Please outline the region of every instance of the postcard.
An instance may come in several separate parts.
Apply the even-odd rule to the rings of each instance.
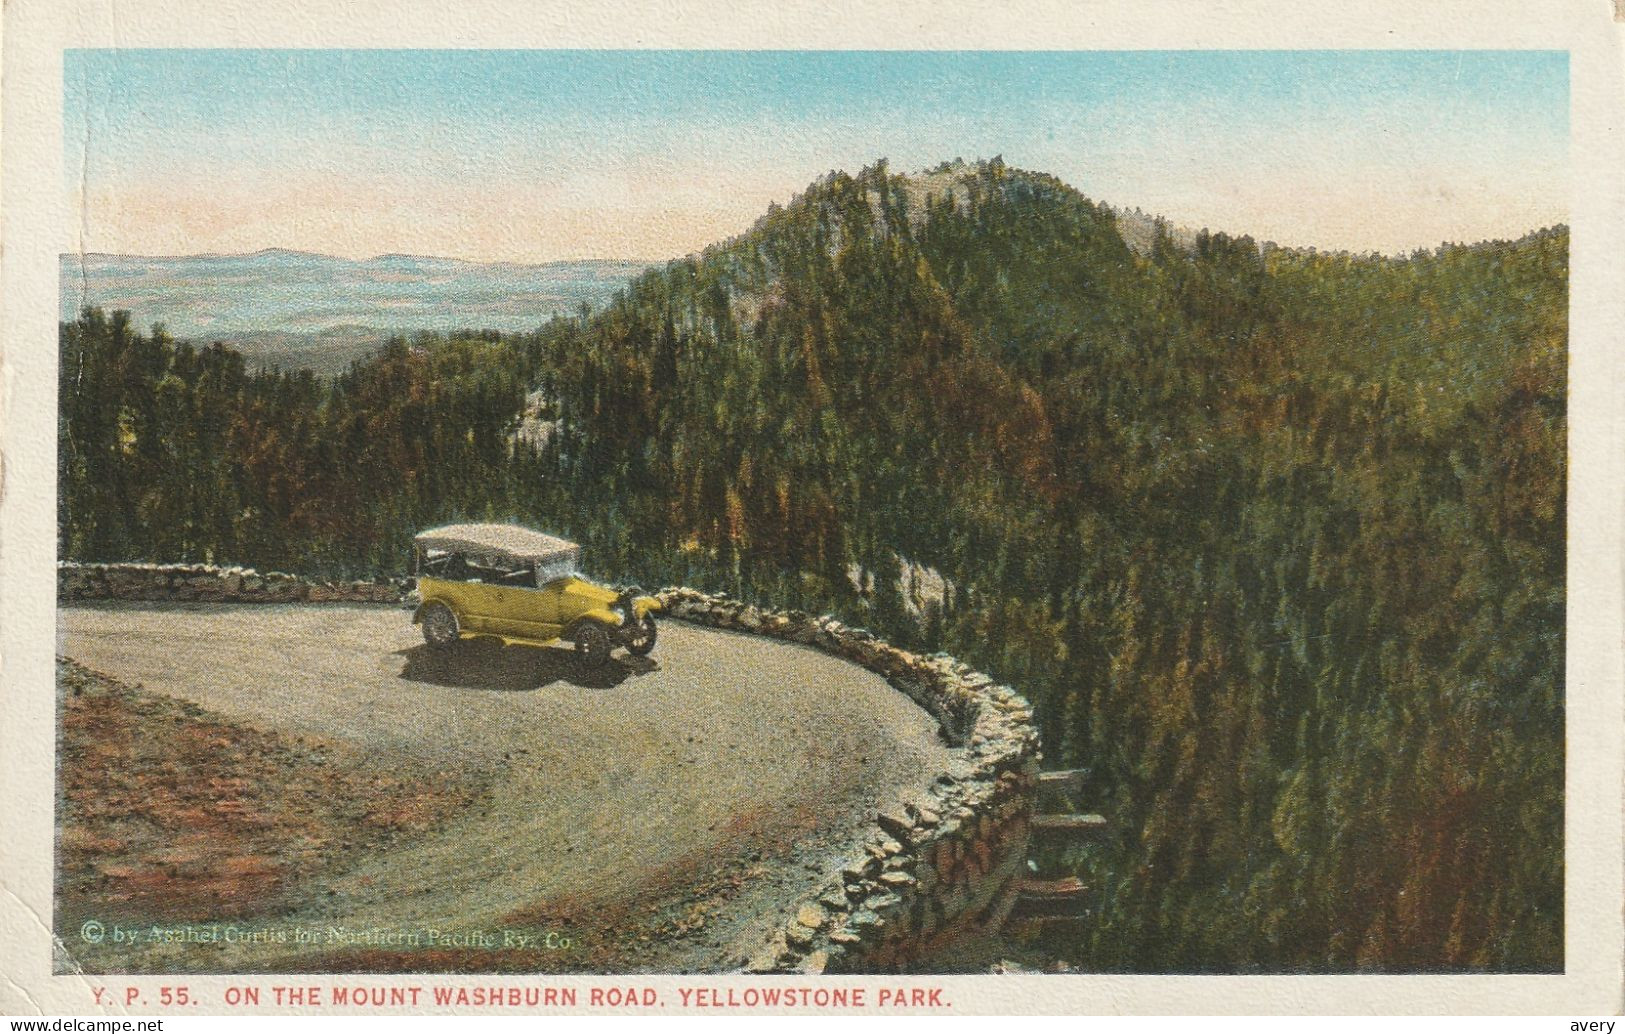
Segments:
[[[382,1013],[1616,1012],[1622,1007],[1620,473],[1615,405],[1621,296],[1621,33],[1606,4],[1397,6],[1312,19],[1277,5],[999,8],[960,4],[582,9],[555,3],[331,7],[289,0],[248,15],[196,4],[16,1],[5,10],[4,522],[0,522],[6,769],[0,1001],[7,1013]]]

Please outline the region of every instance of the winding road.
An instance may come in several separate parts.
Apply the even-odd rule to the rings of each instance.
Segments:
[[[122,681],[195,703],[233,721],[280,733],[348,740],[393,766],[481,774],[495,788],[481,805],[343,876],[320,921],[367,928],[390,926],[485,930],[561,902],[624,924],[631,904],[650,913],[691,898],[696,882],[741,857],[758,861],[731,888],[703,934],[626,964],[681,972],[732,968],[766,926],[784,921],[783,906],[840,866],[843,835],[870,821],[876,805],[919,791],[949,757],[931,718],[872,673],[806,647],[666,621],[650,658],[615,656],[602,672],[579,678],[566,651],[467,642],[447,656],[430,652],[404,609],[386,606],[102,603],[65,606],[59,612],[58,653]],[[273,966],[259,947],[232,962]]]

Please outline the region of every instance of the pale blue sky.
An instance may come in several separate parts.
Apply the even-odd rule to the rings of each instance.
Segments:
[[[71,50],[65,60],[64,181],[73,205],[83,207],[81,246],[87,250],[163,254],[287,247],[354,256],[404,251],[482,259],[670,258],[745,229],[771,200],[783,203],[819,174],[888,158],[895,172],[1001,153],[1011,165],[1053,173],[1095,199],[1281,243],[1389,251],[1519,233],[1567,218],[1568,61],[1562,52],[997,52],[357,51]]]

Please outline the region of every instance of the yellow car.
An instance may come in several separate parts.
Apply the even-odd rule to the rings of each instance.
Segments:
[[[423,531],[414,540],[414,571],[421,600],[413,616],[430,647],[442,650],[465,638],[492,637],[509,644],[545,646],[561,639],[572,643],[577,657],[588,668],[604,664],[617,644],[636,655],[646,655],[654,648],[657,633],[653,613],[661,608],[657,600],[634,590],[619,592],[585,581],[577,572],[581,549],[575,543],[510,524],[459,524]]]

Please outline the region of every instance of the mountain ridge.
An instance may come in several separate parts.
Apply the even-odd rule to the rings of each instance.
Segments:
[[[233,344],[255,365],[313,369],[325,374],[338,372],[395,334],[468,330],[532,331],[552,316],[577,312],[581,306],[600,307],[646,266],[638,262],[600,259],[537,264],[492,263],[399,254],[356,259],[278,248],[245,253],[180,256],[145,256],[104,253],[65,253],[59,257],[60,320],[69,322],[87,307],[130,311],[147,326],[162,323],[170,334],[182,339]]]
[[[455,256],[397,252],[388,252],[362,257],[352,257],[311,250],[280,247],[267,247],[251,251],[229,252],[202,252],[179,254],[164,254],[137,252],[79,251],[60,252],[59,257],[62,261],[86,259],[179,262],[198,260],[225,260],[279,257],[321,260],[344,263],[366,264],[398,260],[416,260],[476,266],[511,266],[531,268],[598,265],[611,266],[633,265],[643,267],[661,264],[665,259],[604,258],[564,259],[533,261],[517,259],[474,259]]]

